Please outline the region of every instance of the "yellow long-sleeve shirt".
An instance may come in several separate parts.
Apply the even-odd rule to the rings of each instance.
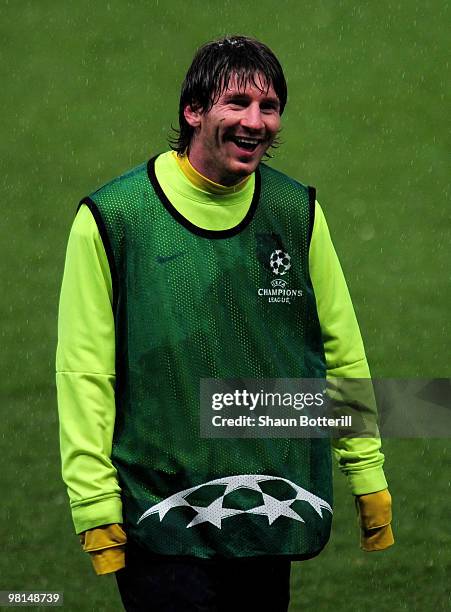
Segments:
[[[108,262],[98,229],[89,209],[83,205],[76,217],[70,234],[60,301],[57,360],[57,379],[63,476],[68,488],[76,533],[101,525],[122,522],[121,493],[115,469],[110,459],[115,417],[115,342],[111,277]],[[324,345],[328,377],[368,378],[370,374],[355,314],[339,262],[332,244],[321,206],[317,202],[309,256],[310,275],[316,298]],[[254,188],[254,175],[232,188],[216,185],[196,172],[185,157],[181,162],[173,153],[165,153],[157,159],[155,171],[163,191],[177,210],[194,224],[207,229],[225,229],[235,226],[243,219],[250,205]],[[352,492],[357,495],[379,491],[387,487],[382,467],[384,458],[380,450],[380,440],[375,438],[333,440],[333,449],[341,468],[348,477]]]

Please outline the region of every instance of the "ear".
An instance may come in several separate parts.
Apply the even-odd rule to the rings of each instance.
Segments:
[[[186,105],[184,109],[184,115],[185,119],[190,126],[194,128],[199,127],[201,123],[202,112],[191,105]]]

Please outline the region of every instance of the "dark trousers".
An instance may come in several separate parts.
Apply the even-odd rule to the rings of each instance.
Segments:
[[[266,559],[207,561],[190,559],[186,560],[150,556],[134,545],[128,544],[126,552],[126,567],[115,573],[124,608],[128,612],[286,612],[289,604],[290,561],[283,559]]]

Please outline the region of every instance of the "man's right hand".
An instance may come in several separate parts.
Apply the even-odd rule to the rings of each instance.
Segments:
[[[115,572],[125,567],[125,546],[127,539],[126,535],[120,524],[108,524],[88,530],[80,534],[80,540],[84,551],[89,552],[96,574],[101,575]]]

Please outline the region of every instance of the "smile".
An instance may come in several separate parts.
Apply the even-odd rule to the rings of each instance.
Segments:
[[[233,142],[240,148],[251,152],[255,150],[256,148],[262,141],[258,139],[246,137],[231,137],[231,141]]]

